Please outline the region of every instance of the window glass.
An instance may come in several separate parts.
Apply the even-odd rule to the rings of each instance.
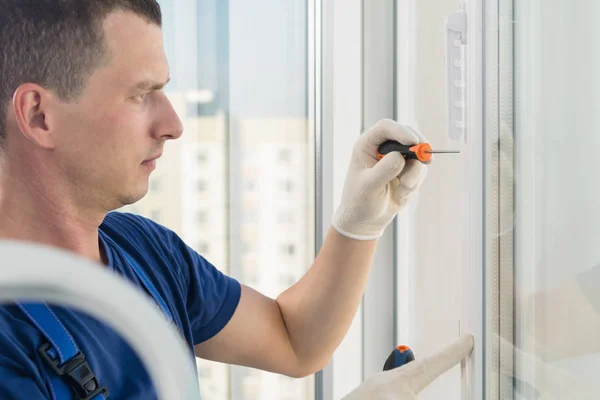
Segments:
[[[152,195],[125,209],[153,218],[177,233],[190,245],[221,270],[269,296],[275,297],[298,279],[314,260],[314,158],[311,154],[313,140],[308,125],[308,44],[307,1],[246,0],[159,0],[164,14],[163,30],[167,56],[170,64],[171,81],[164,90],[184,124],[184,134],[178,141],[167,142],[164,153],[151,177]],[[202,400],[232,399],[251,400],[284,398],[292,400],[312,399],[314,393],[314,378],[294,379],[241,367],[234,367],[197,359]],[[291,214],[296,223],[290,228]]]
[[[498,129],[491,143],[494,148],[488,163],[497,201],[488,204],[494,233],[491,262],[488,266],[487,299],[493,318],[486,319],[487,341],[494,345],[487,348],[486,394],[488,399],[598,399],[600,383],[596,376],[600,368],[600,246],[600,185],[597,178],[600,162],[596,154],[600,154],[600,105],[598,71],[600,64],[600,50],[591,39],[599,34],[600,2],[588,0],[574,2],[565,0],[500,0],[499,87],[499,110]]]

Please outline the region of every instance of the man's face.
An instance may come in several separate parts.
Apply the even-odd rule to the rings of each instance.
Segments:
[[[161,29],[132,13],[118,12],[110,14],[104,24],[105,37],[109,54],[109,61],[94,71],[79,101],[58,104],[55,123],[56,130],[54,150],[59,169],[78,199],[91,207],[101,206],[111,210],[141,199],[147,193],[149,176],[155,165],[154,159],[161,154],[166,140],[177,138],[182,135],[182,124],[161,88],[169,78],[169,69],[163,46]]]

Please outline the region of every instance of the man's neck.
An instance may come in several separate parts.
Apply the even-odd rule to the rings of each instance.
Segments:
[[[104,218],[106,213],[83,210],[75,206],[67,196],[61,196],[60,189],[43,181],[49,177],[38,176],[34,179],[24,179],[25,174],[14,173],[11,169],[0,172],[0,239],[11,239],[35,242],[52,246],[76,253],[88,259],[98,262],[106,263],[105,256],[99,247],[98,229]]]

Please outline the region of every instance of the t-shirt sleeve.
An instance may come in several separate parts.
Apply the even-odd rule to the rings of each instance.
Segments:
[[[149,247],[160,257],[167,259],[169,271],[164,271],[165,274],[172,273],[176,270],[178,289],[184,303],[191,330],[193,346],[211,338],[221,331],[230,320],[238,305],[241,294],[241,286],[237,280],[224,274],[195,250],[188,246],[177,233],[147,218],[129,213],[118,213],[112,212],[105,222],[106,229],[110,228],[113,236],[127,232],[127,236],[121,239],[126,242],[135,244],[147,252]],[[152,246],[149,246],[147,237],[150,241]]]
[[[241,292],[240,283],[235,279],[224,274],[202,256],[184,243],[180,239],[177,247],[183,259],[182,270],[187,287],[187,295],[186,304],[192,330],[194,345],[201,343],[211,338],[221,331],[231,319],[239,303]]]

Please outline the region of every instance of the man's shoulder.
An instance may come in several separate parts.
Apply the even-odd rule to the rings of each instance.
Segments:
[[[144,216],[128,212],[118,211],[112,211],[107,214],[100,227],[101,228],[107,228],[111,229],[118,228],[130,228],[135,227],[168,230],[167,228]]]
[[[100,226],[100,230],[112,237],[113,236],[140,237],[154,237],[163,240],[168,238],[176,238],[177,236],[173,231],[162,225],[148,218],[141,215],[125,212],[113,211],[108,213]]]
[[[126,250],[130,255],[139,256],[150,255],[158,257],[171,267],[178,264],[184,271],[187,281],[192,278],[188,276],[192,268],[197,274],[209,273],[213,271],[212,264],[205,258],[188,245],[176,232],[148,218],[141,215],[123,212],[112,212],[107,215],[100,228],[100,232],[117,246]],[[187,265],[191,268],[182,268]]]
[[[144,252],[161,249],[161,253],[165,252],[170,253],[176,248],[179,249],[182,245],[182,241],[178,235],[173,231],[162,225],[146,217],[136,214],[124,212],[110,212],[105,218],[99,229],[102,234],[120,246],[120,247],[131,248]]]

